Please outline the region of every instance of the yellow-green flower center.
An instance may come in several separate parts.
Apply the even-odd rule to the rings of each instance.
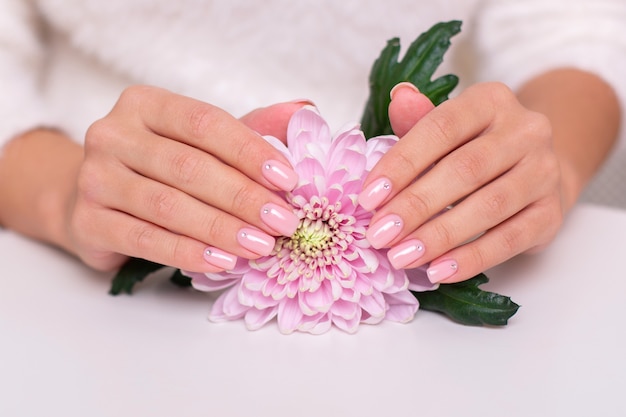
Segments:
[[[334,233],[326,222],[321,220],[313,221],[307,219],[303,219],[295,233],[291,237],[290,245],[293,253],[298,255],[303,254],[307,257],[317,257],[320,252],[328,248]]]
[[[341,213],[341,203],[330,204],[326,198],[315,197],[300,207],[302,220],[295,233],[289,237],[280,237],[277,241],[274,253],[279,260],[279,268],[286,272],[285,280],[296,279],[300,276],[309,277],[317,274],[322,280],[325,274],[318,274],[320,269],[340,262],[346,249],[354,239],[352,234],[355,217]]]

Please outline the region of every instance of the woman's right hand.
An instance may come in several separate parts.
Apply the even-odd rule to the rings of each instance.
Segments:
[[[299,222],[287,203],[276,194],[277,190],[290,191],[297,184],[297,176],[283,155],[254,131],[284,137],[289,116],[305,102],[286,103],[258,110],[239,120],[217,107],[155,87],[137,86],[125,90],[109,115],[91,125],[86,135],[84,160],[79,172],[74,203],[70,212],[69,231],[74,251],[87,264],[97,269],[108,270],[119,267],[129,255],[194,272],[215,272],[233,267],[237,257],[254,258],[271,253],[277,235],[292,235]]]

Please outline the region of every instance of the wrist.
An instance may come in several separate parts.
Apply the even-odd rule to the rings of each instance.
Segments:
[[[68,232],[69,211],[73,200],[76,179],[83,156],[82,147],[57,131],[38,129],[25,133],[8,143],[0,160],[0,220],[4,226],[23,234],[61,247],[67,250],[72,250]]]

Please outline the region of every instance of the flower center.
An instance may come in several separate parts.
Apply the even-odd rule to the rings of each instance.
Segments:
[[[310,201],[302,205],[299,213],[302,220],[295,233],[290,237],[283,237],[278,239],[275,249],[275,253],[280,260],[280,268],[287,272],[291,279],[297,279],[297,275],[308,277],[312,276],[318,268],[339,263],[343,256],[344,252],[354,240],[353,232],[356,219],[352,216],[341,213],[341,202],[330,205],[327,198],[313,197]]]
[[[302,253],[308,257],[317,257],[321,251],[328,249],[332,241],[333,231],[327,223],[321,220],[312,221],[305,218],[301,222],[298,228],[291,238],[291,246],[292,252]]]

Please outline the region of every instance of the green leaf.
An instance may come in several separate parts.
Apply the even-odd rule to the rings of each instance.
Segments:
[[[142,281],[148,275],[165,266],[163,265],[138,258],[130,258],[121,268],[113,279],[111,285],[109,292],[112,295],[118,295],[121,293],[131,294],[135,284]]]
[[[436,105],[447,100],[449,93],[458,85],[458,77],[449,74],[431,81],[434,72],[443,60],[443,56],[450,45],[450,38],[461,31],[461,21],[439,22],[422,34],[410,45],[402,60],[398,63],[398,58],[400,50],[400,42],[398,38],[394,38],[389,41],[372,67],[369,81],[370,95],[362,116],[361,126],[366,138],[393,133],[388,118],[388,108],[390,101],[389,93],[396,84],[407,81],[412,83]]]
[[[191,281],[192,281],[190,277],[183,275],[181,271],[177,269],[174,273],[170,278],[170,282],[179,287],[184,288],[192,286]]]
[[[437,291],[413,292],[420,304],[421,309],[439,312],[462,324],[477,326],[487,325],[494,326],[502,326],[508,324],[508,319],[516,313],[520,306],[514,302],[508,297],[482,290],[477,287],[489,281],[486,275],[480,274],[469,280],[453,284],[441,284]]]

